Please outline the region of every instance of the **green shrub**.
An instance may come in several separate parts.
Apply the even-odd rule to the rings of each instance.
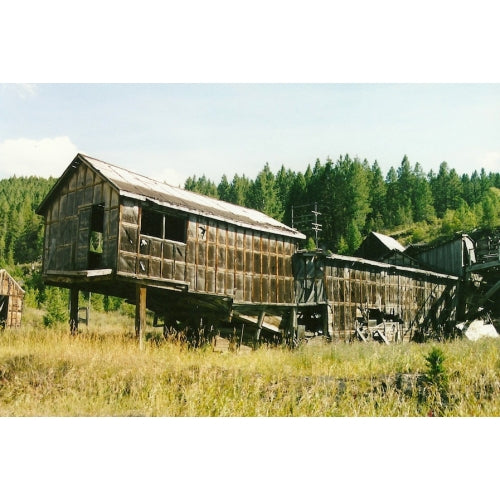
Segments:
[[[69,321],[68,300],[67,292],[65,293],[61,289],[53,287],[48,287],[46,291],[46,313],[43,318],[44,326],[49,327],[61,323]]]

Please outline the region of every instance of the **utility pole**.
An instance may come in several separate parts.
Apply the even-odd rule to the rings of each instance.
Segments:
[[[311,204],[295,206],[292,205],[291,210],[291,218],[292,228],[304,231],[306,226],[310,226],[315,235],[315,244],[318,248],[319,238],[318,232],[322,231],[322,224],[318,224],[318,216],[322,214],[318,211],[317,202],[314,202],[314,209],[309,211]],[[303,209],[309,209],[305,212]]]
[[[315,233],[315,243],[317,249],[318,247],[318,232],[322,231],[322,224],[318,224],[318,215],[322,215],[321,214],[317,209],[317,203],[316,201],[314,205],[314,209],[312,212],[314,215],[314,222],[312,223],[312,227]]]

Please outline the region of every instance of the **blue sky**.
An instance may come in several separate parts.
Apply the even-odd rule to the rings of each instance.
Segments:
[[[392,166],[397,167],[406,153],[412,164],[419,162],[425,171],[436,170],[444,160],[460,174],[484,167],[488,171],[500,172],[500,84],[202,84],[0,84],[0,176],[21,175],[59,176],[77,152],[81,152],[173,184],[182,184],[186,177],[206,175],[217,183],[224,172],[230,179],[236,174],[255,177],[267,161],[274,172],[283,165],[296,171],[303,171],[318,158],[323,162],[329,157],[334,160],[344,154],[369,160],[370,164],[377,160],[385,173]]]

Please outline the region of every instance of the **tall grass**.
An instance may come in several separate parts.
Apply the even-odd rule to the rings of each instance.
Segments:
[[[335,344],[291,350],[280,348],[264,348],[245,354],[212,352],[210,348],[189,350],[185,345],[167,342],[160,344],[146,342],[141,351],[129,327],[108,315],[94,317],[94,326],[75,337],[70,336],[66,325],[56,330],[39,327],[39,318],[32,316],[21,330],[7,330],[0,333],[0,416],[421,416],[432,415],[455,416],[500,416],[500,341],[488,338],[474,343],[463,340],[440,344],[440,367],[446,376],[446,386],[437,385],[429,374],[429,354],[438,344],[400,344],[396,345],[362,344]]]

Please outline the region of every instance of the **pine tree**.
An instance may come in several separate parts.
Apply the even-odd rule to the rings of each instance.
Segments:
[[[67,322],[69,320],[68,305],[68,300],[67,291],[65,295],[62,289],[55,287],[48,287],[46,291],[46,313],[43,319],[44,325],[48,327],[53,326],[59,323]]]
[[[354,254],[357,249],[358,249],[362,242],[362,236],[355,221],[351,221],[348,225],[347,230],[346,240],[348,249],[350,255]]]
[[[371,231],[380,231],[384,226],[384,215],[386,211],[386,196],[387,188],[383,178],[382,172],[376,160],[371,168],[371,174],[369,196],[370,212],[367,217],[367,222],[366,229],[367,233]]]
[[[278,197],[278,192],[274,175],[271,171],[267,162],[263,169],[258,175],[250,189],[249,198],[248,200],[250,207],[260,211],[278,220],[281,220],[283,213],[283,208]]]
[[[415,222],[428,221],[435,217],[434,202],[430,186],[418,161],[415,165],[413,173],[414,173],[412,196],[413,218]]]
[[[450,170],[446,162],[442,162],[440,165],[438,175],[431,180],[431,189],[434,200],[436,215],[442,218],[447,209],[454,210],[458,208],[462,199],[462,185],[458,175],[454,169]]]
[[[230,185],[225,174],[224,173],[219,184],[217,187],[218,197],[221,200],[230,202]]]
[[[235,174],[231,183],[229,193],[229,202],[242,206],[249,206],[247,198],[249,192],[251,187],[252,183],[245,175],[241,176],[241,177]]]
[[[399,208],[398,201],[398,194],[397,177],[396,170],[392,166],[388,172],[386,176],[386,184],[387,188],[386,193],[386,202],[385,207],[386,211],[384,219],[386,224],[386,227],[391,228],[397,225],[397,213]]]

